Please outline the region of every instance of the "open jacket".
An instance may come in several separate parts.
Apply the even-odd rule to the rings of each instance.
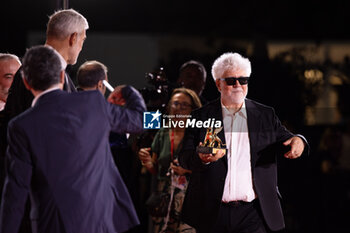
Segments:
[[[280,196],[277,185],[277,171],[276,156],[282,156],[286,149],[281,143],[295,135],[288,131],[280,122],[272,108],[248,99],[245,100],[247,116],[250,146],[252,175],[254,189],[261,207],[264,219],[268,227],[272,230],[279,230],[284,228],[284,222],[283,215],[280,203]],[[182,155],[179,159],[182,166],[192,171],[189,184],[185,198],[182,214],[183,221],[203,232],[213,232],[213,226],[216,221],[221,203],[227,172],[227,155],[215,162],[208,164],[203,164],[196,152],[196,147],[204,139],[206,132],[206,128],[187,128],[185,134]],[[220,99],[192,112],[192,118],[204,121],[211,118],[222,121],[222,111]],[[225,129],[219,132],[218,136],[225,144]],[[305,139],[300,135],[303,140]]]

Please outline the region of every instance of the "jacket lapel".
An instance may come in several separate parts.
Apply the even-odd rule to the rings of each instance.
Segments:
[[[69,93],[73,92],[77,92],[77,89],[76,89],[74,84],[72,80],[68,74],[66,70],[65,72],[65,81],[63,86],[63,90],[67,91]]]
[[[217,120],[221,121],[222,127],[224,127],[223,123],[223,119],[222,112],[221,101],[219,97],[218,99],[213,102],[212,103],[212,107],[207,113],[207,119],[211,118],[215,118],[215,120]],[[219,132],[218,136],[221,140],[224,145],[226,146],[225,135],[225,130],[224,128]],[[224,162],[225,167],[227,168],[227,155],[225,155],[220,161]]]
[[[58,90],[54,90],[44,94],[38,98],[37,102],[35,103],[34,107],[44,104],[44,103],[52,101],[52,99],[54,99],[59,95],[65,92],[61,91],[63,90],[56,89]]]
[[[251,154],[251,160],[252,170],[257,158],[257,149],[255,145],[258,145],[259,135],[261,127],[262,122],[260,118],[260,113],[252,101],[248,99],[245,100],[246,105],[247,117],[248,131]]]

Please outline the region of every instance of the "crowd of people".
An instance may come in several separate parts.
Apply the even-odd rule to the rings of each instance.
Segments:
[[[65,232],[134,232],[140,221],[130,190],[128,178],[134,175],[120,163],[121,148],[127,148],[130,140],[143,133],[143,114],[148,109],[140,92],[128,85],[115,87],[106,100],[105,96],[108,79],[108,68],[99,61],[87,61],[79,67],[77,74],[77,88],[65,70],[68,64],[74,65],[83,47],[89,25],[85,17],[73,9],[57,11],[48,18],[45,44],[30,47],[21,60],[13,54],[0,54],[1,185],[0,232],[6,233],[23,232],[44,233]],[[193,60],[185,61],[180,68],[177,82],[178,88],[173,89],[169,96],[165,114],[172,117],[173,126],[160,128],[152,138],[149,147],[138,147],[136,153],[144,170],[152,175],[152,191],[166,192],[170,197],[165,216],[151,216],[149,231],[154,233],[167,232],[229,233],[234,232],[261,233],[281,230],[285,227],[277,181],[277,159],[280,155],[292,160],[308,153],[308,141],[301,135],[292,133],[282,125],[272,108],[247,98],[249,78],[251,73],[250,61],[237,53],[227,52],[218,57],[213,63],[211,74],[221,97],[211,102],[207,101],[202,95],[207,79],[206,69],[200,62]],[[182,127],[181,123],[189,119],[204,122],[211,118],[221,122],[217,136],[225,149],[205,153],[197,151],[197,146],[201,145],[208,132],[208,127]]]

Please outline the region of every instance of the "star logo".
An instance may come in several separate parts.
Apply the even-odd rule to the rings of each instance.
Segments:
[[[160,114],[158,109],[157,112],[153,113],[150,114],[153,116],[153,117],[151,121],[152,122],[155,120],[159,121],[160,120],[159,117],[161,116],[161,112]]]
[[[160,119],[162,114],[161,114],[158,109],[156,112],[144,112],[143,115],[143,128],[146,129],[160,129],[161,127],[161,119]]]

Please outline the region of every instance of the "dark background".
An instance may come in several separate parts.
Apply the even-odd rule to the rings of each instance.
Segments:
[[[88,19],[90,28],[88,33],[104,33],[166,35],[174,35],[202,37],[206,44],[213,47],[219,38],[252,41],[254,50],[249,56],[253,70],[248,97],[274,107],[282,122],[291,130],[305,135],[310,144],[310,155],[291,161],[280,158],[280,169],[279,186],[282,194],[287,227],[285,232],[349,232],[350,182],[349,170],[339,168],[339,153],[344,146],[343,135],[349,135],[349,84],[350,70],[349,56],[340,61],[325,60],[321,62],[310,62],[303,56],[303,50],[292,49],[280,54],[272,59],[268,57],[267,43],[273,40],[294,42],[309,41],[318,45],[328,40],[350,43],[350,31],[348,27],[350,20],[350,2],[341,0],[325,1],[308,0],[302,1],[261,1],[257,0],[229,1],[151,0],[145,1],[123,0],[70,0],[69,6],[79,11]],[[22,57],[28,44],[28,31],[44,31],[50,14],[62,6],[62,2],[53,0],[21,1],[14,0],[1,2],[1,21],[0,51],[14,53]],[[308,83],[303,78],[304,70],[317,69],[325,74],[331,70],[342,74],[343,80],[341,84],[332,85],[338,97],[336,108],[341,112],[341,118],[337,123],[305,124],[305,109],[309,106],[315,106],[318,98],[323,95],[322,82]],[[176,50],[159,60],[153,69],[163,66],[171,82],[175,80],[179,66],[189,59],[198,59],[207,67],[208,81],[203,95],[210,101],[218,96],[210,74],[211,63],[222,53],[228,51],[236,51],[247,57],[248,49],[239,45],[235,46],[222,44],[214,53],[200,53],[189,50]],[[131,193],[135,199],[135,204],[142,213],[142,199],[137,198],[139,190],[132,190]],[[324,169],[325,164],[329,165],[330,169]],[[332,111],[326,107],[324,111]],[[324,75],[325,83],[328,76]]]
[[[317,45],[329,40],[347,42],[350,38],[350,32],[347,28],[350,18],[349,10],[350,2],[345,0],[323,1],[310,0],[300,1],[287,0],[283,1],[235,0],[200,1],[186,0],[150,0],[146,1],[134,0],[67,0],[69,6],[79,11],[88,19],[90,28],[87,35],[97,33],[124,34],[143,34],[153,36],[163,36],[176,35],[192,37],[200,37],[208,47],[215,47],[218,39],[252,41],[258,47],[257,56],[264,57],[264,47],[268,41],[288,41],[292,43],[299,41],[308,41]],[[44,32],[48,18],[56,9],[62,8],[64,0],[37,0],[33,1],[13,0],[14,1],[2,1],[0,18],[1,26],[0,51],[13,53],[22,56],[28,46],[33,45],[28,43],[30,32],[37,31]],[[209,71],[213,61],[222,51],[233,50],[246,55],[245,48],[237,47],[228,47],[222,44],[221,49],[217,49],[216,53],[207,54],[203,53],[199,54],[189,51],[181,51],[166,55],[173,57],[171,61],[164,62],[164,58],[159,59],[158,66],[154,65],[151,69],[155,70],[160,66],[165,66],[170,78],[175,80],[178,68],[187,58],[200,59],[204,63]],[[83,54],[88,51],[83,49],[77,65],[72,68],[74,73],[83,60],[87,59]],[[91,43],[88,38],[86,44]],[[108,67],[112,65],[106,61]]]
[[[190,35],[198,35],[214,39],[219,36],[227,36],[235,38],[252,39],[262,35],[267,39],[292,40],[304,40],[308,39],[320,42],[327,39],[348,40],[350,33],[347,27],[350,20],[349,8],[350,2],[344,0],[322,1],[313,0],[297,1],[288,0],[282,1],[236,0],[226,1],[222,0],[210,1],[171,0],[167,1],[157,0],[140,1],[124,0],[69,0],[69,6],[77,10],[85,16],[89,21],[91,31],[159,33],[163,34],[172,33]],[[14,0],[12,1],[2,1],[1,12],[1,49],[18,54],[23,54],[23,49],[25,45],[26,34],[28,30],[43,30],[47,22],[47,16],[52,14],[55,9],[62,7],[62,0],[48,0],[25,1]]]

